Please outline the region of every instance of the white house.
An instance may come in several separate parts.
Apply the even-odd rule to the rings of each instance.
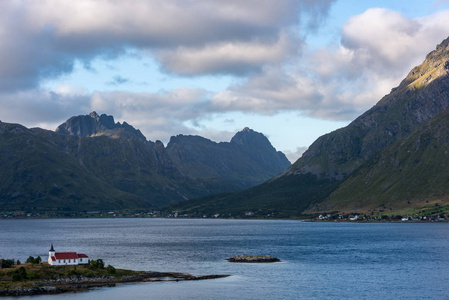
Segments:
[[[84,254],[79,254],[75,252],[55,252],[55,251],[52,243],[50,251],[49,252],[48,264],[51,265],[81,265],[88,264],[88,256]]]
[[[352,216],[354,215],[350,215],[349,217],[350,221],[357,221],[358,219],[358,215]]]

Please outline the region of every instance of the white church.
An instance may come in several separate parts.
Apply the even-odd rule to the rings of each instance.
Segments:
[[[84,254],[73,252],[55,252],[54,247],[53,249],[53,244],[51,244],[51,248],[49,251],[48,265],[83,265],[88,264],[88,256]]]

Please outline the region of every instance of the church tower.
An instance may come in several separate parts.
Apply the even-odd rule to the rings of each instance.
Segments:
[[[52,243],[51,245],[51,249],[49,251],[49,255],[48,262],[51,266],[52,262],[52,257],[56,256],[55,255],[55,251]]]

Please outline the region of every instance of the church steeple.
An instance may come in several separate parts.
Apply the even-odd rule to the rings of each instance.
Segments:
[[[52,263],[52,256],[54,260],[55,258],[54,259],[55,253],[55,251],[52,243],[51,245],[51,249],[49,251],[48,263],[51,265]]]

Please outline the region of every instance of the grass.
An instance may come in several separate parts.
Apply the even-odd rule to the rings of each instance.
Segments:
[[[89,265],[67,266],[52,266],[45,262],[40,264],[35,264],[27,263],[19,265],[14,265],[9,268],[4,268],[0,269],[0,289],[11,288],[18,286],[29,287],[39,281],[53,280],[58,279],[76,277],[88,277],[86,278],[100,277],[106,275],[117,278],[143,273],[135,271],[122,269],[108,268],[99,269]]]

